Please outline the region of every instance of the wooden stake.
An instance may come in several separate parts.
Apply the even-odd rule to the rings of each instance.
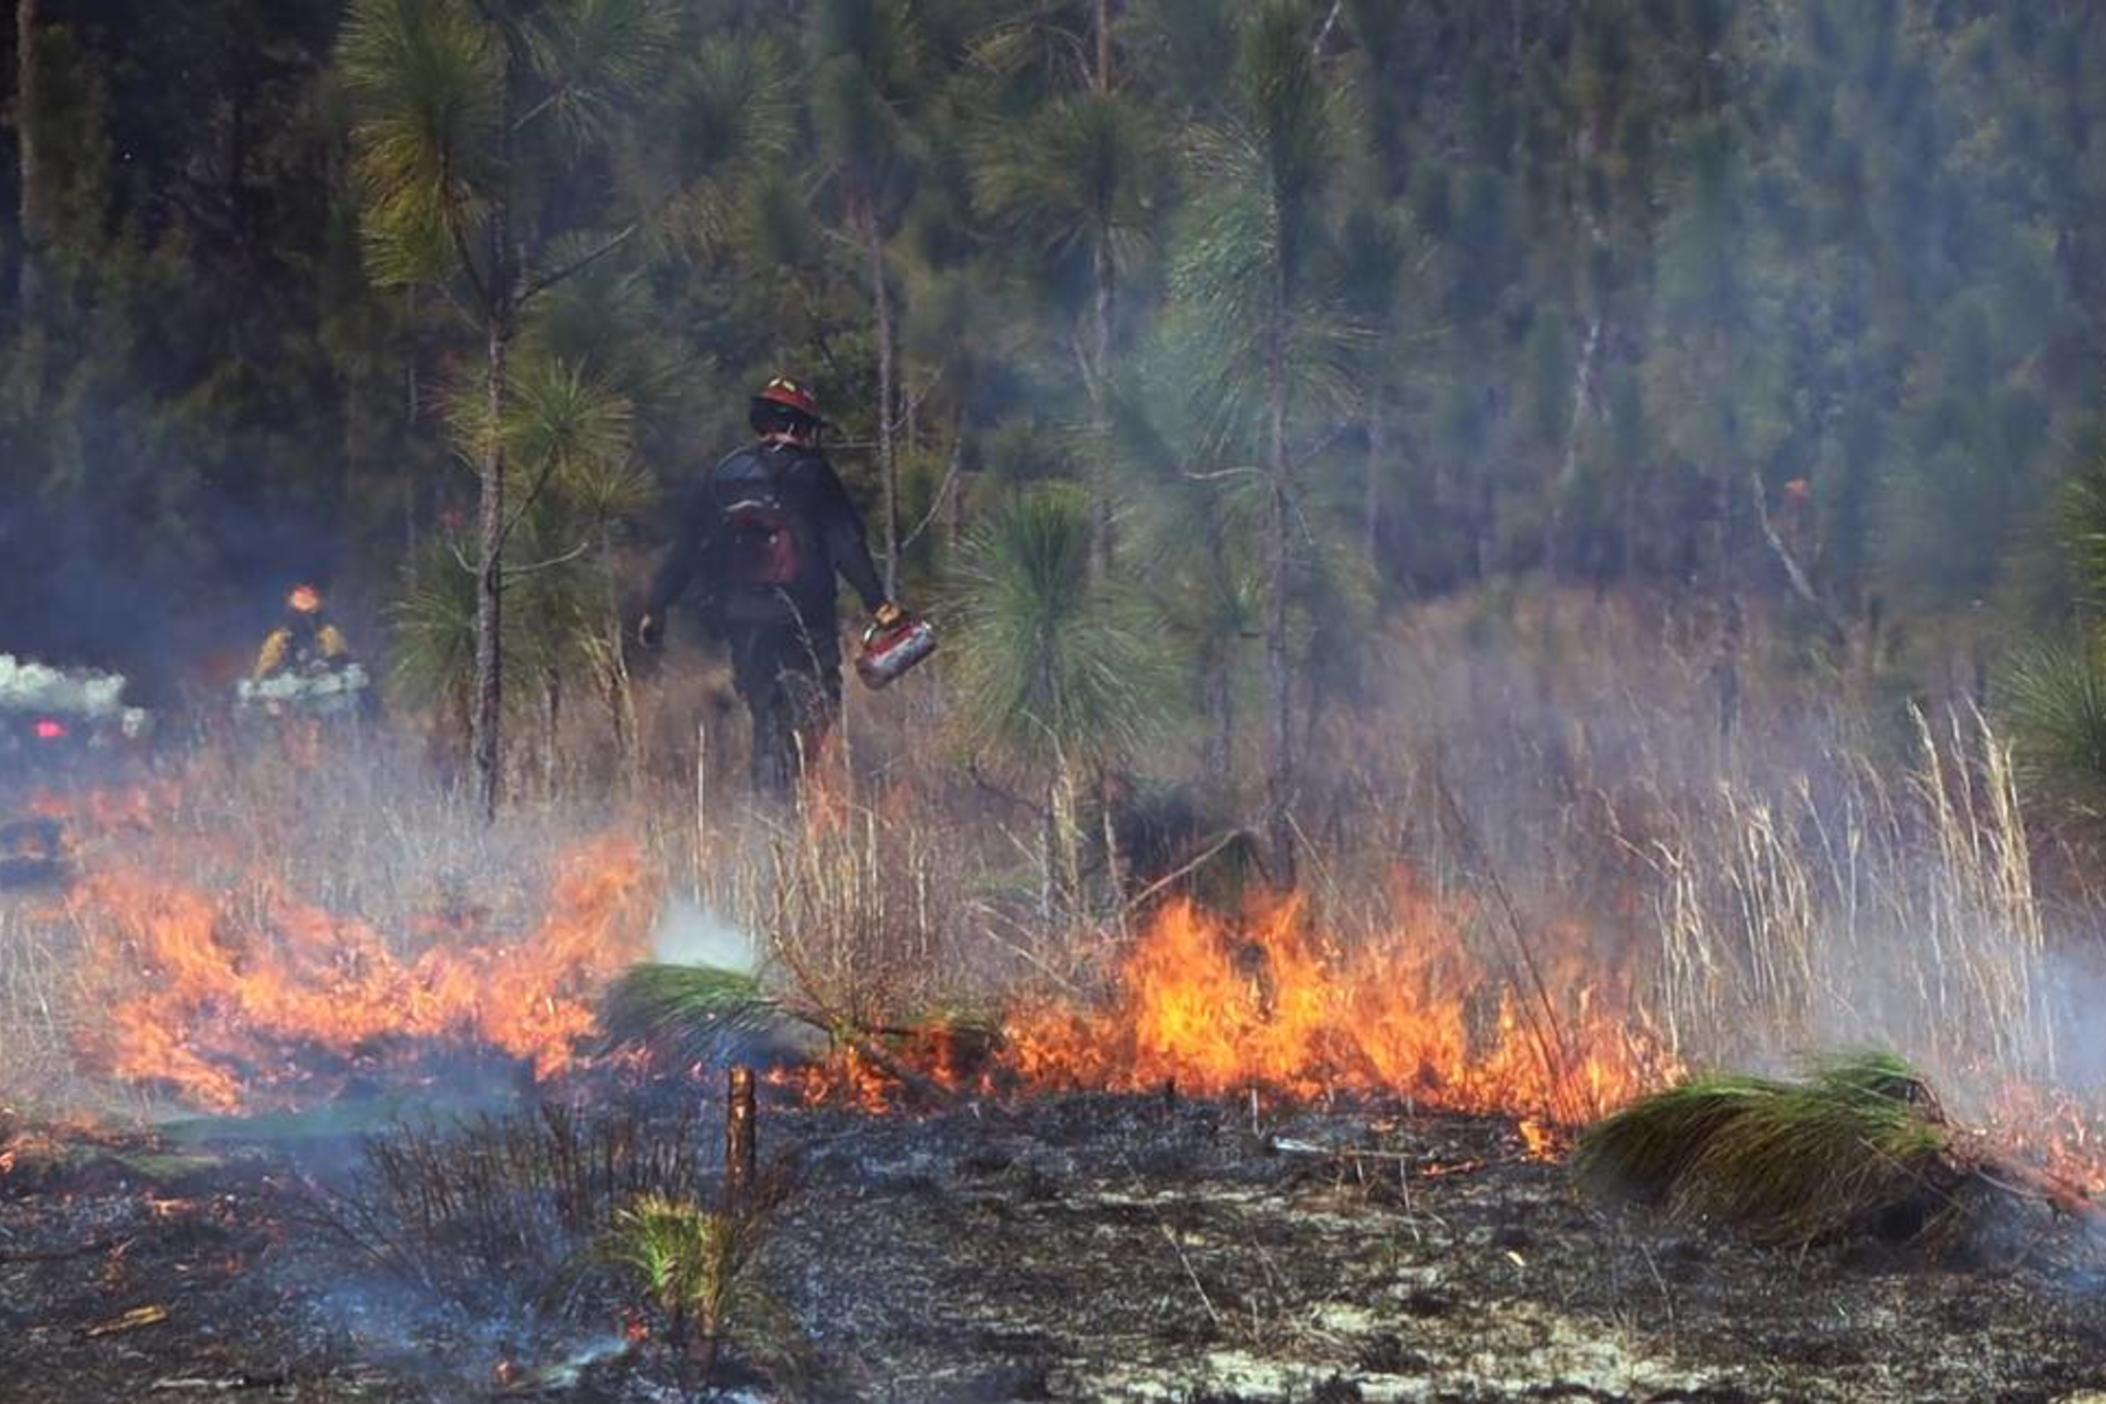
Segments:
[[[750,1067],[734,1066],[729,1070],[728,1083],[724,1196],[726,1213],[737,1213],[748,1197],[756,1177],[757,1129],[754,1073]]]

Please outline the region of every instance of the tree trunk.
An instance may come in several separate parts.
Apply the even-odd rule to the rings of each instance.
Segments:
[[[601,522],[599,554],[603,584],[606,629],[604,679],[619,782],[630,797],[640,793],[638,760],[640,753],[631,676],[626,657],[626,642],[611,524]]]
[[[944,524],[943,544],[945,569],[955,571],[960,563],[963,531],[963,491],[962,478],[965,454],[965,411],[961,392],[960,403],[954,412],[951,430],[951,445],[944,483],[941,513]]]
[[[1110,432],[1109,391],[1108,383],[1114,286],[1108,231],[1100,231],[1092,257],[1093,284],[1090,392],[1096,442],[1091,458],[1091,532],[1092,562],[1098,578],[1105,578],[1111,569],[1113,549],[1112,477],[1106,457]]]
[[[1588,323],[1576,377],[1563,454],[1550,493],[1550,514],[1542,547],[1546,579],[1555,585],[1563,572],[1568,543],[1565,538],[1565,522],[1578,475],[1585,415],[1592,393],[1603,328],[1602,317],[1597,313]]]
[[[1203,656],[1202,669],[1204,704],[1208,725],[1203,754],[1208,782],[1217,787],[1224,800],[1234,792],[1234,749],[1235,715],[1234,693],[1230,662],[1224,649],[1210,646]]]
[[[17,85],[15,111],[19,162],[19,231],[22,245],[18,273],[18,306],[25,321],[35,314],[41,295],[41,259],[48,242],[38,131],[40,120],[38,71],[40,64],[39,0],[17,0]]]
[[[506,456],[502,431],[507,409],[509,351],[519,309],[519,261],[515,258],[509,201],[514,101],[509,75],[498,114],[498,193],[492,202],[488,234],[490,257],[484,295],[487,344],[485,426],[480,488],[475,689],[472,748],[478,805],[486,821],[494,821],[501,803],[503,779],[503,676],[502,603],[504,575]]]
[[[1057,906],[1058,836],[1057,803],[1057,781],[1048,781],[1041,825],[1041,865],[1039,902],[1041,923],[1050,926],[1055,916]]]
[[[493,282],[506,285],[492,290],[493,306],[487,330],[486,407],[487,422],[480,484],[474,715],[472,748],[478,804],[486,820],[495,820],[500,801],[502,752],[501,739],[503,698],[501,641],[506,457],[499,429],[506,409],[506,379],[513,313],[508,271],[493,271]]]
[[[1094,32],[1096,52],[1095,86],[1098,93],[1110,93],[1112,85],[1111,0],[1094,0]]]
[[[1288,388],[1285,361],[1284,312],[1272,328],[1267,365],[1269,408],[1268,447],[1269,492],[1266,554],[1270,590],[1265,631],[1270,718],[1267,775],[1267,829],[1275,882],[1283,888],[1293,886],[1296,875],[1295,849],[1290,811],[1293,782],[1291,695],[1292,682],[1288,642],[1288,605],[1291,553],[1290,461],[1287,437]]]
[[[553,670],[544,678],[542,686],[541,750],[542,792],[550,799],[554,798],[558,788],[561,766],[561,755],[558,737],[562,718],[562,674]]]
[[[1122,787],[1115,786],[1109,772],[1100,772],[1096,780],[1103,840],[1105,847],[1105,865],[1108,905],[1123,931],[1128,882],[1128,871],[1118,831],[1118,810],[1117,797]]]
[[[884,587],[888,597],[896,594],[899,547],[898,499],[894,439],[894,340],[893,313],[885,273],[882,240],[874,205],[866,201],[863,213],[870,275],[872,282],[878,344],[879,393],[878,416]]]
[[[1388,441],[1388,422],[1385,402],[1378,386],[1370,406],[1368,425],[1368,442],[1363,501],[1363,548],[1366,564],[1372,578],[1381,580],[1380,523],[1382,507],[1382,476],[1387,471]]]

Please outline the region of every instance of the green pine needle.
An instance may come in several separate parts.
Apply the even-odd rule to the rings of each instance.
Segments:
[[[1854,1230],[1875,1229],[1897,1216],[1930,1229],[1958,1210],[1946,1191],[1958,1180],[1950,1158],[1951,1134],[1920,1076],[1892,1055],[1865,1052],[1814,1065],[1806,1082],[1786,1082],[1734,1074],[1706,1075],[1643,1100],[1593,1126],[1583,1138],[1573,1168],[1582,1183],[1597,1193],[1652,1204],[1675,1218],[1727,1222],[1760,1241],[1804,1244]]]
[[[659,1055],[682,1063],[710,1058],[729,1039],[765,1028],[780,1013],[780,1003],[764,992],[757,977],[720,967],[648,963],[633,967],[613,982],[602,1001],[600,1024],[611,1044],[646,1048]]]

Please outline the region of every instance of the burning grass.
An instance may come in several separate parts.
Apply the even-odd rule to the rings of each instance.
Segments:
[[[79,878],[70,894],[0,902],[0,979],[20,1070],[75,1060],[115,1082],[230,1111],[302,1103],[369,1082],[418,1083],[455,1058],[512,1060],[545,1077],[570,1066],[604,1017],[616,1032],[694,1062],[754,1012],[811,1025],[838,1056],[800,1090],[893,1107],[904,1083],[971,1092],[1087,1088],[1324,1098],[1343,1092],[1572,1127],[1673,1080],[1684,1064],[1729,1067],[1860,1036],[1907,1050],[1971,1121],[2010,1129],[2072,1166],[2097,1165],[2088,1088],[2061,1047],[2081,1010],[2045,976],[2055,945],[2001,746],[1976,717],[1901,735],[1913,768],[1874,765],[1839,723],[1759,711],[1760,687],[1732,756],[1689,720],[1705,714],[1701,657],[1613,631],[1581,648],[1487,654],[1435,609],[1401,645],[1404,695],[1358,718],[1335,713],[1313,732],[1304,891],[1233,914],[1174,898],[1157,873],[1101,863],[1075,907],[1049,916],[1037,897],[1044,826],[938,761],[863,733],[798,816],[756,816],[668,790],[627,823],[533,804],[488,830],[427,779],[354,764],[328,780],[207,750],[164,781],[75,804]],[[647,962],[646,930],[662,884],[721,914],[744,954],[720,972]]]
[[[228,1112],[328,1094],[333,1082],[391,1058],[417,1059],[451,1050],[486,1050],[519,1060],[539,1079],[562,1071],[594,1027],[586,995],[605,974],[641,953],[653,898],[635,849],[613,839],[583,845],[559,858],[544,914],[530,931],[512,934],[460,926],[403,957],[366,921],[344,918],[266,888],[249,909],[225,896],[134,871],[101,872],[82,879],[68,898],[69,912],[86,937],[83,956],[91,984],[117,999],[83,1031],[83,1046],[92,1064],[129,1083],[166,1084],[193,1105]]]
[[[1470,952],[1461,916],[1406,885],[1395,930],[1351,945],[1319,928],[1299,901],[1280,902],[1248,923],[1231,922],[1184,901],[1166,906],[1129,950],[1103,1003],[1089,1008],[1061,1002],[1021,1013],[1008,1025],[1006,1058],[1026,1084],[1141,1090],[1169,1086],[1203,1097],[1260,1088],[1306,1099],[1351,1092],[1399,1096],[1430,1109],[1505,1113],[1572,1125],[1653,1085],[1672,1065],[1623,986],[1574,970],[1558,996],[1533,996]]]
[[[644,954],[660,883],[636,843],[615,831],[522,820],[496,832],[479,829],[442,793],[370,755],[328,786],[206,749],[146,783],[45,796],[37,806],[65,828],[77,872],[69,884],[0,900],[0,1014],[20,1036],[0,1054],[0,1082],[60,1087],[51,1066],[216,1113],[308,1106],[350,1089],[425,1083],[455,1065],[511,1062],[542,1080],[565,1070],[593,1031],[590,1000],[604,976]]]

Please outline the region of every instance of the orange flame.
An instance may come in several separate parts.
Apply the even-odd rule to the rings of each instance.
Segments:
[[[2101,1120],[2096,1107],[2087,1108],[2076,1096],[2065,1090],[2011,1082],[2000,1089],[1992,1101],[1988,1117],[1990,1133],[1999,1144],[2015,1148],[2026,1159],[2035,1161],[2096,1200],[2106,1193],[2106,1145],[2102,1145]]]
[[[1455,914],[1417,895],[1393,934],[1349,945],[1312,929],[1298,900],[1279,904],[1246,926],[1233,925],[1188,903],[1166,906],[1125,957],[1110,1001],[1092,1010],[1060,1004],[1028,1012],[1010,1023],[1006,1058],[1026,1083],[1135,1090],[1171,1086],[1200,1096],[1254,1088],[1303,1099],[1344,1092],[1403,1096],[1429,1108],[1476,1113],[1508,1113],[1569,1126],[1658,1085],[1677,1069],[1627,990],[1611,995],[1599,972],[1583,980],[1576,936],[1559,942],[1576,953],[1541,983],[1497,978],[1467,951]]]
[[[96,1065],[124,1081],[169,1085],[194,1104],[220,1112],[284,1102],[316,1089],[331,1062],[356,1067],[380,1061],[401,1045],[494,1049],[530,1064],[537,1079],[562,1072],[594,1025],[587,998],[594,983],[643,954],[654,895],[640,855],[629,843],[605,838],[581,846],[562,860],[540,925],[519,939],[431,945],[413,957],[399,956],[373,927],[273,893],[255,906],[131,870],[98,872],[80,880],[67,903],[85,938],[88,989],[109,994],[109,1010],[89,1021],[83,1050]]]

